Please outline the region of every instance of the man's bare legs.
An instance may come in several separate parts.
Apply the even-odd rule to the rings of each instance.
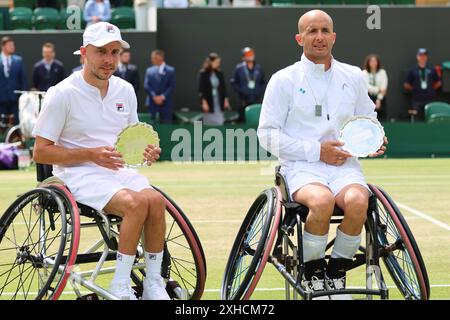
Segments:
[[[161,266],[163,254],[165,231],[165,201],[160,193],[152,189],[145,189],[139,192],[135,192],[128,189],[122,189],[116,193],[104,209],[108,213],[117,215],[123,218],[120,229],[119,243],[116,272],[111,286],[117,291],[123,292],[123,289],[115,289],[124,283],[128,285],[132,266],[135,258],[137,246],[143,229],[144,230],[145,248],[146,276],[144,283],[144,290],[143,299],[170,299],[165,291],[164,284],[161,277]]]

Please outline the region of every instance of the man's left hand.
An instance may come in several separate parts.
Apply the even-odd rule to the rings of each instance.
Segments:
[[[160,158],[161,148],[157,147],[153,145],[148,145],[143,155],[144,155],[144,159],[148,166],[150,166]]]
[[[383,144],[380,148],[379,150],[378,150],[374,153],[369,154],[369,157],[377,157],[384,154],[386,150],[386,145],[388,144],[388,140],[386,136],[384,138]]]

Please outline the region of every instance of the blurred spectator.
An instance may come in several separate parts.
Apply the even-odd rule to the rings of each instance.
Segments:
[[[88,26],[95,23],[102,21],[109,21],[111,18],[111,9],[109,0],[87,0],[84,10],[84,19]]]
[[[436,94],[436,90],[440,88],[442,83],[434,67],[428,64],[428,53],[426,48],[420,48],[417,53],[416,57],[417,61],[417,65],[411,68],[408,73],[404,85],[404,87],[407,92],[411,92],[411,102],[408,112],[412,117],[413,120],[415,116],[419,120],[424,120],[424,106],[428,103],[433,101]]]
[[[38,62],[34,65],[32,74],[33,88],[34,88],[40,91],[47,91],[50,87],[55,85],[61,81],[65,78],[65,72],[63,63],[55,58],[55,49],[54,44],[48,42],[43,45],[42,50],[42,55],[43,59]]]
[[[26,77],[24,65],[21,57],[15,54],[15,44],[13,39],[8,36],[2,37],[1,46],[0,82],[0,114],[14,115],[13,121],[14,125],[18,123],[18,102],[19,94],[14,93],[14,90],[28,90],[28,85]]]
[[[173,105],[173,95],[175,87],[175,69],[165,63],[165,53],[161,50],[154,50],[151,55],[152,66],[147,69],[145,74],[144,87],[148,95],[145,105],[147,106],[151,117],[154,121],[158,113],[162,123],[172,123]]]
[[[261,5],[261,1],[257,0],[233,0],[231,1],[234,7],[255,7]]]
[[[164,0],[164,7],[167,8],[185,8],[189,7],[189,5],[188,0]]]
[[[73,52],[73,54],[79,56],[79,59],[80,65],[74,68],[73,68],[71,73],[75,73],[74,72],[82,70],[84,65],[84,61],[82,56],[81,55],[80,50],[77,50]]]
[[[241,52],[241,56],[242,62],[236,66],[233,77],[230,81],[233,88],[238,94],[240,98],[239,121],[244,122],[245,120],[245,108],[250,105],[261,102],[266,83],[265,80],[264,72],[261,66],[255,62],[255,52],[252,48],[246,47]]]
[[[114,74],[114,75],[119,77],[123,79],[132,84],[136,94],[137,94],[139,87],[139,77],[138,70],[136,65],[130,63],[131,59],[131,54],[129,49],[123,49],[120,55],[120,61],[117,69]]]
[[[386,120],[386,96],[388,84],[388,77],[386,71],[382,67],[379,55],[373,54],[369,54],[366,58],[364,63],[363,72],[368,89],[369,96],[376,106],[377,116],[379,120]]]
[[[223,125],[224,121],[224,115],[223,110],[231,110],[227,93],[225,80],[223,72],[220,70],[221,60],[220,56],[216,53],[210,53],[205,60],[199,75],[199,94],[203,116],[203,123],[207,125]]]
[[[156,31],[157,26],[156,25],[156,9],[163,7],[163,0],[134,0],[133,2],[135,14],[136,26],[136,30],[141,31]]]
[[[84,0],[67,0],[67,8],[69,8],[71,6],[75,6],[81,8],[81,9],[84,8],[86,1]]]

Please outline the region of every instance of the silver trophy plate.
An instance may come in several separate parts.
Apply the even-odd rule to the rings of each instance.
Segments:
[[[342,149],[348,152],[353,156],[360,157],[367,157],[369,154],[377,152],[383,144],[384,137],[385,135],[383,127],[377,119],[365,116],[355,116],[345,122],[340,131],[340,141],[344,142]]]

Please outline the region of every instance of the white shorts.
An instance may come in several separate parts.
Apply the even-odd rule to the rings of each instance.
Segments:
[[[281,172],[285,176],[288,186],[290,195],[292,199],[294,193],[306,185],[313,183],[319,183],[329,188],[335,197],[346,185],[355,184],[359,184],[365,187],[370,192],[357,159],[350,158],[341,166],[336,166],[328,165],[323,162],[316,162],[312,163],[304,161],[291,162],[286,165],[282,165]]]
[[[67,186],[77,202],[87,205],[101,212],[115,194],[122,189],[129,189],[138,192],[147,188],[153,189],[146,177],[140,174],[136,170],[124,168],[118,171],[115,171],[100,167],[92,167],[82,168],[78,167],[76,168],[66,168],[63,173],[56,174]]]

